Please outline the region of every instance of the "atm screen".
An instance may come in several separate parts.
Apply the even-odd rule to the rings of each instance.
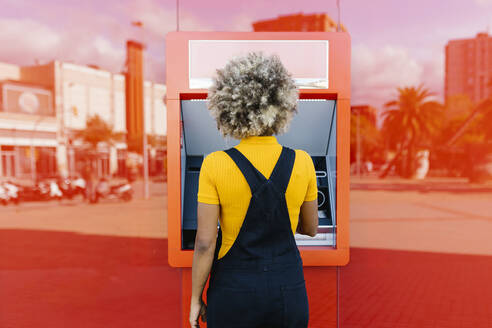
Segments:
[[[278,143],[293,149],[302,149],[311,155],[316,171],[318,186],[318,211],[319,221],[318,234],[314,237],[295,234],[297,245],[330,246],[336,247],[336,104],[336,100],[323,100],[299,100],[298,107],[298,113],[294,116],[289,129],[285,134],[277,136]],[[210,116],[206,104],[206,100],[182,100],[181,105],[183,130],[181,154],[182,207],[182,249],[193,249],[197,226],[197,217],[196,219],[198,183],[200,168],[204,157],[211,152],[227,149],[236,145],[240,142],[231,138],[223,138],[217,129],[215,120]]]

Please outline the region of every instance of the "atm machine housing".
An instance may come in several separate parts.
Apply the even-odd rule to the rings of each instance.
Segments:
[[[182,327],[187,326],[189,301],[191,294],[191,269],[193,257],[193,244],[196,228],[196,196],[200,166],[204,157],[211,152],[232,147],[237,144],[238,140],[222,139],[206,109],[207,88],[190,88],[190,41],[248,41],[274,42],[288,40],[324,40],[329,42],[327,78],[329,82],[327,88],[300,88],[299,93],[298,113],[294,118],[287,134],[276,136],[279,143],[295,149],[303,149],[311,155],[317,171],[319,195],[319,235],[315,238],[296,236],[304,266],[304,272],[309,300],[323,300],[323,311],[310,312],[310,324],[314,326],[337,327],[339,306],[338,297],[339,266],[347,265],[349,258],[349,190],[350,111],[350,36],[346,33],[322,32],[172,32],[166,36],[167,133],[168,159],[167,163],[168,185],[168,260],[171,266],[179,268],[181,279]],[[294,137],[298,130],[303,132]]]

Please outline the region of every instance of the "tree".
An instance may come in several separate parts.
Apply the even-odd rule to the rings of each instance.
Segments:
[[[447,97],[446,99],[439,131],[435,136],[433,143],[432,165],[436,172],[442,172],[448,176],[462,176],[466,163],[466,155],[463,147],[456,143],[452,144],[448,143],[458,136],[457,132],[462,129],[463,124],[473,111],[473,103],[468,96],[460,94]]]
[[[129,151],[135,152],[141,154],[143,153],[143,134],[138,134],[131,137],[127,137],[127,146]],[[166,147],[166,140],[165,136],[161,136],[154,134],[147,134],[147,145],[154,148],[161,148]]]
[[[87,118],[86,125],[86,129],[79,131],[76,135],[76,137],[81,139],[90,146],[91,150],[96,150],[99,143],[101,142],[112,143],[114,140],[119,138],[119,134],[114,133],[111,125],[106,122],[97,114],[94,115]]]
[[[84,156],[84,163],[80,163],[82,166],[81,171],[84,178],[88,183],[89,194],[93,192],[92,183],[95,174],[93,170],[97,168],[97,161],[99,157],[97,150],[100,143],[112,144],[116,140],[121,138],[121,134],[114,133],[111,125],[104,121],[99,115],[96,114],[88,117],[86,123],[86,128],[75,133],[75,138],[82,140],[85,145]]]
[[[382,162],[383,154],[383,148],[381,145],[381,136],[379,131],[375,125],[364,115],[361,114],[359,118],[359,125],[361,140],[361,162],[370,161],[374,163]],[[357,151],[357,116],[360,114],[352,112],[351,117],[350,135],[351,163],[356,161]]]
[[[383,178],[387,175],[392,166],[396,164],[404,153],[403,163],[404,165],[403,176],[411,179],[415,171],[416,150],[421,146],[430,147],[431,139],[438,128],[439,124],[439,120],[442,114],[442,105],[435,101],[428,100],[433,94],[421,85],[417,87],[410,87],[398,88],[398,98],[385,104],[386,109],[382,115],[384,121],[382,131],[384,138],[389,141],[389,146],[396,148],[396,155],[379,177]]]
[[[484,180],[489,175],[486,171],[485,167],[491,159],[487,158],[492,151],[492,98],[487,98],[474,106],[470,106],[462,115],[456,117],[448,122],[441,134],[440,138],[442,142],[441,153],[442,160],[450,171],[457,171],[469,178],[470,181],[477,182]],[[447,158],[452,156],[454,160],[450,160]]]

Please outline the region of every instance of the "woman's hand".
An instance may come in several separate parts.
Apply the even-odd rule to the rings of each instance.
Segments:
[[[206,306],[204,302],[200,298],[200,301],[193,301],[191,302],[190,311],[189,321],[192,328],[199,328],[199,317],[201,316],[203,322],[206,322]]]

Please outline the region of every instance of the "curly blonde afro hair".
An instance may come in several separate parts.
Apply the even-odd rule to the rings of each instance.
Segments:
[[[230,136],[236,139],[240,139],[251,136],[267,136],[281,134],[287,130],[291,120],[297,110],[298,91],[290,74],[282,64],[280,60],[276,55],[266,56],[262,53],[251,52],[245,56],[235,58],[229,61],[223,69],[218,69],[208,93],[208,108],[217,123],[217,127],[223,136]]]

